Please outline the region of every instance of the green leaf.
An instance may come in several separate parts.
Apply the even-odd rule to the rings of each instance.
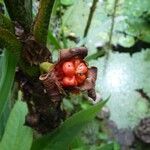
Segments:
[[[6,48],[5,57],[3,63],[2,72],[2,76],[0,80],[0,118],[2,114],[4,109],[7,102],[8,96],[10,92],[13,83],[15,72],[15,70],[17,63],[18,62],[21,50],[21,43],[16,39],[15,35],[14,35],[7,30],[0,27],[0,40],[2,43]]]
[[[39,9],[35,22],[33,29],[33,33],[35,38],[38,42],[40,42],[45,45],[46,45],[48,32],[48,28],[51,14],[54,2],[56,1],[54,0],[41,0],[40,3]]]
[[[92,120],[101,109],[104,105],[106,102],[107,101],[102,101],[96,105],[89,107],[89,109],[81,111],[75,114],[64,122],[64,123],[51,134],[38,139],[34,141],[33,145],[32,146],[32,150],[60,150],[58,149],[64,150],[68,149],[69,145],[75,137],[83,128],[84,127]]]
[[[106,144],[100,147],[99,150],[120,150],[120,146],[115,142],[107,144]]]
[[[8,118],[11,111],[11,106],[10,108],[11,103],[12,102],[7,100],[6,106],[5,106],[2,114],[0,118],[0,142],[4,133],[5,128],[7,123]],[[9,98],[8,97],[8,99],[9,99]]]
[[[0,118],[1,118],[3,111],[7,103],[8,97],[12,87],[14,79],[16,65],[17,63],[17,61],[11,51],[6,49],[4,53],[4,56],[2,64],[2,75],[0,79]]]
[[[148,0],[143,1],[139,0],[129,1],[131,0],[127,0],[125,1],[124,2],[124,14],[125,14],[127,18],[128,26],[127,30],[125,32],[128,34],[134,35],[135,38],[135,36],[137,37],[141,40],[148,42],[150,42],[150,37],[149,18],[150,14],[149,10],[150,6],[150,1]]]
[[[76,136],[71,144],[71,149],[74,150],[78,150],[76,149],[81,150],[87,150],[88,148],[86,144],[85,146],[85,144],[81,138],[81,136],[79,135],[77,136]]]
[[[56,50],[57,49],[61,49],[61,46],[56,38],[51,31],[48,31],[48,41],[50,44],[51,45],[52,43]]]
[[[25,104],[26,103],[20,102],[22,101],[17,101],[9,117],[6,127],[4,135],[0,144],[0,150],[30,150],[30,149],[32,142],[32,130],[30,128],[23,125],[24,123],[24,119],[27,112],[27,108]]]
[[[69,6],[67,5],[72,5],[74,2],[74,0],[61,0],[61,4],[64,5]]]

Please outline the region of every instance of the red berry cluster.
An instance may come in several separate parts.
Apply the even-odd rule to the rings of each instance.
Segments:
[[[87,76],[87,72],[88,70],[87,66],[84,61],[78,58],[75,59],[67,61],[62,64],[62,70],[64,74],[64,76],[62,80],[62,85],[66,87],[72,86],[76,86],[79,85],[84,82]]]

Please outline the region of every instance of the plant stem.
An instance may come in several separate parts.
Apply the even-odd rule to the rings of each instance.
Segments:
[[[9,30],[9,32],[14,33],[15,32],[14,27],[14,26],[10,20],[10,19],[5,16],[1,13],[0,14],[0,26],[1,28]],[[3,48],[3,44],[4,43],[0,42],[0,48],[4,49]]]
[[[113,34],[115,22],[116,13],[117,9],[117,5],[119,0],[115,0],[114,3],[113,9],[114,7],[111,20],[111,25],[110,29],[109,38],[108,42],[105,48],[104,49],[106,53],[106,63],[109,57],[109,53],[112,48],[112,42],[111,44],[112,40]]]
[[[110,49],[111,47],[111,45],[113,33],[115,21],[116,13],[117,9],[117,5],[119,0],[115,0],[114,4],[114,8],[112,16],[111,26],[110,31],[108,44],[109,46]]]
[[[0,27],[1,27],[8,30],[13,33],[14,33],[14,26],[10,20],[10,19],[5,16],[1,13],[0,14]]]
[[[23,28],[24,26],[24,28],[28,33],[30,30],[30,29],[32,22],[32,0],[4,0],[6,7],[10,17],[13,21],[17,21]]]
[[[98,0],[93,0],[92,7],[91,5],[90,12],[88,18],[88,19],[84,32],[84,39],[87,35],[89,30],[92,20],[96,7]]]
[[[115,0],[114,3],[112,17],[110,30],[108,43],[107,44],[104,48],[106,54],[104,66],[105,66],[104,69],[105,67],[104,72],[105,75],[106,73],[107,68],[108,64],[108,61],[110,53],[110,51],[112,48],[112,42],[111,44],[112,40],[113,34],[115,22],[116,13],[117,9],[118,1],[120,0]]]
[[[10,50],[11,52],[12,50],[12,52],[16,57],[15,59],[19,60],[21,51],[21,44],[14,34],[10,33],[9,31],[5,29],[0,27],[0,43],[2,43],[4,47]]]
[[[50,19],[50,16],[52,11],[53,5],[55,1],[56,0],[41,0],[40,3],[38,14],[37,14],[35,22],[33,29],[33,33],[36,40],[44,45],[46,45],[48,32],[48,28]]]

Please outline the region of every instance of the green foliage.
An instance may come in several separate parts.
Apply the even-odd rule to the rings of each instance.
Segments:
[[[87,144],[86,146],[85,144],[81,138],[81,136],[79,135],[77,136],[76,136],[71,144],[71,149],[76,150],[82,149],[83,150],[87,150],[88,148]]]
[[[49,29],[48,36],[48,41],[50,44],[51,47],[53,44],[54,48],[54,49],[59,50],[57,49],[61,49],[61,45],[60,44],[56,38],[50,30]]]
[[[74,2],[74,0],[60,0],[61,4],[67,6],[72,5]]]
[[[11,19],[14,21],[16,21],[22,25],[25,29],[25,30],[30,31],[30,29],[32,22],[32,0],[4,0],[5,4],[7,8],[7,10]]]
[[[21,48],[21,44],[14,34],[10,33],[9,31],[5,29],[0,27],[0,36],[1,34],[0,38],[0,42],[1,41],[3,46],[9,50],[10,50],[13,55],[15,55],[15,59],[18,60],[20,59]]]
[[[48,28],[50,19],[50,16],[53,6],[55,0],[41,0],[40,3],[39,11],[37,16],[36,19],[33,29],[33,33],[37,41],[45,45],[46,45],[48,32]]]
[[[15,73],[16,69],[16,67],[19,57],[21,49],[21,46],[19,42],[13,34],[14,32],[14,26],[10,19],[6,17],[2,14],[0,12],[0,29],[1,35],[0,40],[1,38],[1,46],[4,46],[8,48],[5,50],[3,59],[2,64],[2,74],[0,80],[0,119],[1,123],[0,128],[0,137],[2,136],[4,128],[3,126],[5,126],[7,118],[8,118],[9,110],[9,106],[8,108],[9,102],[9,95],[11,95],[11,91],[14,80]]]
[[[98,149],[101,150],[121,150],[119,145],[117,143],[113,142],[114,143],[106,144],[105,144],[99,147]],[[94,150],[94,149],[93,148],[93,150]]]
[[[3,63],[3,68],[2,76],[0,82],[0,114],[0,118],[2,114],[8,99],[8,96],[10,92],[14,79],[15,72],[16,66],[20,56],[21,48],[20,42],[18,41],[14,35],[7,30],[0,27],[0,39],[2,43],[3,41],[3,47],[4,45],[7,49],[5,53],[5,57]]]
[[[10,94],[11,89],[14,81],[15,71],[17,63],[17,59],[16,61],[15,57],[10,50],[6,50],[4,54],[2,69],[2,75],[0,79],[0,120],[2,116],[2,114],[3,112],[7,103],[9,94]]]
[[[5,101],[7,101],[6,106],[5,106],[1,116],[0,119],[0,142],[2,137],[3,136],[6,125],[9,115],[11,111],[11,102],[9,101],[10,96],[8,99],[8,100]]]
[[[135,36],[140,39],[147,42],[150,42],[150,27],[149,29],[150,23],[150,10],[149,12],[150,5],[150,1],[148,0],[143,1],[139,0],[129,1],[131,0],[126,0],[124,4],[124,16],[125,14],[128,18],[126,20],[128,24],[128,28],[127,28],[126,32],[134,36]]]
[[[23,126],[24,122],[24,119],[27,112],[27,109],[25,103],[21,102],[22,101],[17,101],[13,109],[12,110],[7,123],[4,135],[0,144],[0,150],[30,150],[30,149],[32,142],[32,131],[29,127]]]
[[[14,27],[12,23],[9,19],[10,18],[5,17],[4,15],[0,13],[0,27],[1,27],[8,30],[13,33],[14,31]]]
[[[107,101],[103,101],[99,103],[98,104],[87,109],[79,112],[75,114],[64,122],[62,125],[51,134],[38,139],[33,142],[32,150],[51,150],[59,150],[57,149],[65,150],[68,148],[74,138],[87,124],[88,123],[92,120],[101,109],[104,105],[106,102]]]

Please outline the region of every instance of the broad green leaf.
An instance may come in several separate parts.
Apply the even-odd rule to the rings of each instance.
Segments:
[[[67,119],[64,123],[51,134],[38,139],[34,141],[32,146],[32,150],[67,150],[72,141],[76,136],[83,128],[84,127],[92,120],[101,109],[104,105],[106,102],[107,101],[103,101],[95,105],[90,107],[86,110],[81,111],[75,114],[71,117]]]
[[[6,106],[5,106],[2,114],[0,118],[0,142],[2,137],[4,133],[4,132],[7,122],[9,115],[11,111],[11,101],[7,100]],[[9,95],[8,100],[10,97]]]
[[[18,40],[15,35],[11,33],[7,30],[3,28],[0,27],[0,40],[3,45],[6,49],[5,55],[7,55],[4,58],[2,70],[2,75],[0,81],[0,118],[2,114],[5,106],[7,102],[9,92],[10,92],[13,82],[14,78],[16,65],[19,59],[21,50],[21,44]]]
[[[2,64],[2,75],[0,79],[0,119],[1,117],[1,116],[6,105],[8,98],[9,95],[13,84],[15,72],[17,61],[14,55],[13,55],[11,51],[6,49],[4,53],[4,56]]]
[[[0,150],[30,150],[30,149],[32,142],[32,130],[28,127],[24,126],[25,116],[27,112],[27,109],[26,104],[20,101],[17,101],[13,108],[8,120],[5,131],[4,135],[0,144]]]
[[[0,114],[0,140],[2,136],[5,128],[6,124],[10,111],[10,101],[8,101],[14,77],[16,65],[16,57],[15,60],[13,55],[12,52],[8,52],[8,50],[6,50],[6,52],[1,53],[3,54],[0,59],[1,59],[0,64],[0,93],[3,93],[1,94],[0,95],[0,105],[2,112]],[[8,30],[12,33],[14,33],[14,26],[10,20],[10,19],[5,16],[6,15],[0,14],[0,27],[4,27],[3,28]],[[2,42],[1,42],[1,44],[5,44]],[[1,76],[2,74],[2,78]]]

